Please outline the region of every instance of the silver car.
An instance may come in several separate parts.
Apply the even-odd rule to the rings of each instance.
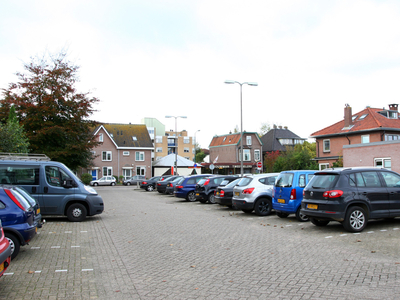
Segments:
[[[116,180],[114,176],[103,176],[103,177],[97,180],[94,180],[90,182],[90,185],[95,186],[104,185],[108,185],[115,186],[116,184]]]
[[[140,186],[141,181],[145,180],[146,178],[145,176],[141,175],[136,175],[134,176],[133,176],[124,180],[123,183],[123,184],[128,186],[132,184],[138,184],[138,182]]]
[[[272,205],[272,192],[275,181],[280,173],[267,173],[263,174],[252,175],[246,176],[240,180],[238,184],[234,187],[233,192],[232,205],[246,213],[250,213],[254,210],[256,215],[263,216],[269,215],[271,213]]]

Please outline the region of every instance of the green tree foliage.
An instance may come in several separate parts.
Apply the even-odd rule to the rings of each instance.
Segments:
[[[267,123],[264,122],[261,124],[260,131],[258,134],[260,138],[261,137],[265,135],[271,128],[271,126]]]
[[[14,106],[11,106],[8,119],[5,125],[0,122],[0,152],[15,153],[28,153],[29,142],[24,130],[23,126],[20,126],[16,115]]]
[[[272,173],[274,170],[274,166],[276,162],[276,161],[280,155],[280,152],[278,151],[267,152],[264,158],[264,172],[268,173]]]
[[[299,144],[292,148],[287,148],[287,151],[284,152],[277,158],[273,168],[274,172],[280,172],[286,170],[318,170],[318,165],[316,161],[312,160],[316,155],[316,147],[315,143],[304,142],[304,144]]]
[[[199,151],[196,151],[196,154],[195,159],[196,163],[200,163],[203,162],[203,161],[206,156],[206,155],[203,151],[199,149]]]
[[[77,73],[80,68],[67,60],[65,52],[55,56],[49,55],[47,57],[32,59],[30,63],[24,64],[24,72],[17,72],[18,82],[9,84],[8,88],[3,90],[3,99],[1,100],[0,117],[8,113],[9,108],[14,104],[19,121],[24,127],[30,143],[31,152],[45,154],[53,160],[62,162],[74,170],[80,167],[87,167],[92,159],[91,149],[98,144],[91,132],[96,124],[88,119],[94,112],[93,105],[99,101],[96,97],[90,98],[88,93],[81,93],[77,92],[75,85],[78,80]]]
[[[91,174],[87,173],[83,173],[81,176],[81,178],[82,182],[86,185],[89,185],[91,180],[93,179]]]

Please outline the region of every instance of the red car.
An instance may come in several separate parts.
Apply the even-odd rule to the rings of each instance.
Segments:
[[[0,277],[3,275],[10,264],[11,260],[11,247],[9,243],[7,238],[5,238],[4,232],[1,223],[1,219],[0,222],[0,270]]]

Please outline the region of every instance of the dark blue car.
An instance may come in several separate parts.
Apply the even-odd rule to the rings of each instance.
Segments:
[[[31,204],[18,187],[2,185],[4,186],[0,186],[0,217],[5,235],[9,242],[11,247],[11,258],[14,259],[18,254],[21,246],[28,244],[28,242],[34,238],[37,232],[38,222],[36,216],[36,210]]]
[[[174,192],[174,196],[180,198],[184,198],[188,201],[192,202],[196,201],[196,197],[195,192],[196,184],[202,179],[206,177],[212,176],[212,174],[203,174],[199,175],[195,175],[183,177],[180,182],[179,182],[175,185]]]

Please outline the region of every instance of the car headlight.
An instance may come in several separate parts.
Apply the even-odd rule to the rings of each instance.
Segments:
[[[93,194],[97,194],[97,193],[95,189],[89,186],[85,185],[84,186],[85,190],[89,193]]]

